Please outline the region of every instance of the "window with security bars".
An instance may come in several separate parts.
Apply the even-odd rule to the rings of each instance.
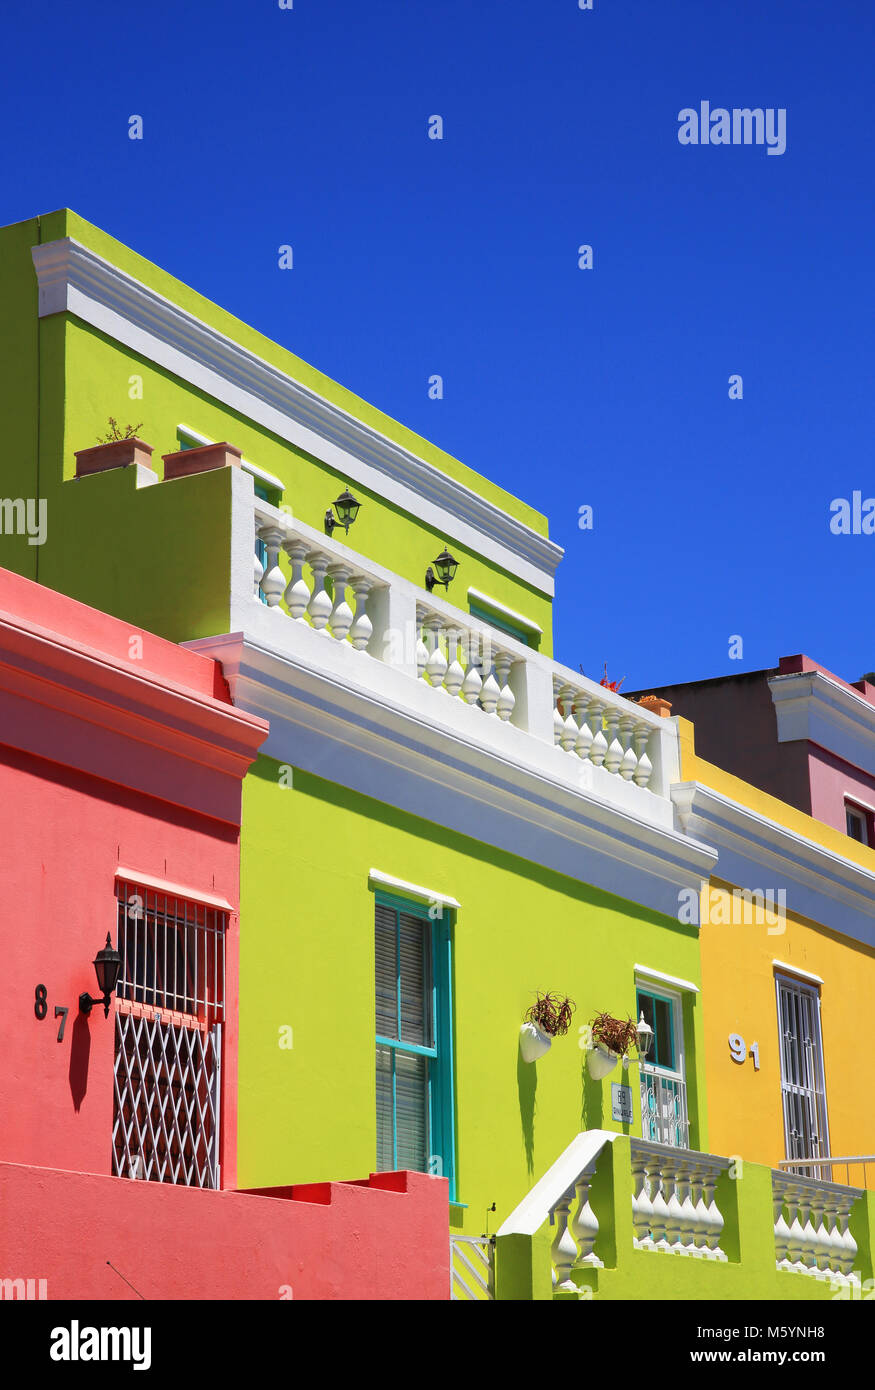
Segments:
[[[651,1050],[639,1066],[643,1138],[683,1149],[689,1146],[689,1123],[683,1042],[682,1004],[679,996],[638,987],[636,1007],[653,1031]]]
[[[816,990],[798,981],[776,975],[785,1145],[786,1159],[829,1157],[829,1142],[820,1019],[820,997]],[[802,1168],[794,1171],[811,1176],[829,1178],[829,1170]]]
[[[452,1114],[452,1062],[449,925],[444,920],[432,921],[425,906],[378,897],[375,910],[376,1070],[377,1111],[377,1167],[381,1172],[407,1168],[449,1178],[452,1200],[454,1175],[454,1130]]]
[[[122,958],[117,990],[114,1083],[113,1172],[119,1176],[210,1188],[219,1186],[220,1085],[222,1028],[224,1017],[226,911],[124,881],[117,882],[118,948]]]

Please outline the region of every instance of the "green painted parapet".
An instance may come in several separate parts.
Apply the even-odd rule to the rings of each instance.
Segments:
[[[841,1300],[871,1297],[875,1194],[784,1173],[739,1160],[658,1145],[601,1130],[581,1133],[499,1229],[496,1242],[496,1299],[549,1298],[551,1285],[554,1299],[765,1300]]]

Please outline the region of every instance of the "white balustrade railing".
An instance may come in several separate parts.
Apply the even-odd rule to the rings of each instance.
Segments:
[[[647,752],[654,728],[648,717],[639,716],[630,701],[620,701],[605,687],[565,680],[556,674],[553,678],[554,702],[554,743],[577,758],[644,787],[649,786],[654,768]]]
[[[634,1186],[632,1195],[633,1245],[638,1249],[726,1262],[727,1257],[719,1244],[725,1221],[714,1197],[720,1174],[728,1168],[730,1159],[632,1138],[631,1143],[631,1160]]]
[[[864,1191],[773,1169],[772,1180],[776,1266],[778,1270],[799,1273],[840,1283],[854,1283],[860,1278],[853,1270],[858,1247],[849,1228],[852,1207]]]
[[[568,769],[584,769],[577,782],[587,788],[604,773],[664,797],[677,767],[676,732],[666,721],[610,690],[572,672],[523,644],[363,557],[258,498],[254,505],[254,539],[252,596],[277,613],[382,662],[397,667],[457,705],[467,705],[499,723],[514,724],[569,756]]]

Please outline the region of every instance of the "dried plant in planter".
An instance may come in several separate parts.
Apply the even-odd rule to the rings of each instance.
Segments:
[[[117,442],[137,437],[137,432],[142,426],[142,421],[135,425],[126,425],[123,432],[114,417],[107,417],[110,429],[106,436],[98,438],[98,444]]]
[[[569,997],[562,997],[552,992],[543,993],[538,991],[536,995],[536,1001],[527,1011],[525,1015],[526,1021],[533,1023],[545,1033],[552,1037],[567,1034],[576,1005]]]
[[[633,1046],[637,1047],[637,1024],[630,1018],[625,1021],[617,1019],[605,1012],[596,1015],[590,1025],[593,1042],[606,1048],[620,1056],[626,1056]]]

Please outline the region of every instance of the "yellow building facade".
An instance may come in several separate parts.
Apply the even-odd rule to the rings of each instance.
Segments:
[[[711,1149],[773,1167],[790,1158],[835,1157],[860,1158],[875,1152],[866,1051],[875,986],[875,851],[696,756],[693,724],[679,718],[682,751],[680,783],[672,791],[686,833],[716,846],[719,855],[714,875],[690,910],[699,912],[704,1042]],[[875,1187],[875,1161],[805,1167],[810,1175],[859,1187]]]

